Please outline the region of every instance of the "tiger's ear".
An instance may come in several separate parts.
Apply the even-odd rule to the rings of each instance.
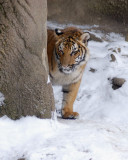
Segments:
[[[90,38],[90,34],[87,32],[86,32],[82,34],[81,37],[83,43],[89,42],[88,41]]]
[[[57,29],[55,29],[56,36],[57,34],[58,36],[63,34],[63,32],[61,30]]]

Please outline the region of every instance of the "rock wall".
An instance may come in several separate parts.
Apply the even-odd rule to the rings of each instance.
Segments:
[[[118,30],[122,32],[123,32],[124,28],[127,28],[128,26],[124,26],[127,24],[128,24],[128,0],[65,0],[48,0],[48,20],[55,21],[60,23],[64,23],[83,24],[87,24],[94,25],[92,24],[107,26],[112,26],[109,28],[111,31],[111,27],[114,31]]]
[[[106,0],[108,1],[104,0],[98,0],[99,4],[98,2],[95,6],[96,11],[100,13],[101,14],[106,15],[111,18],[116,20],[125,24],[128,24],[128,0]]]
[[[46,29],[47,13],[47,0],[0,0],[0,92],[5,96],[4,105],[0,106],[0,116],[6,115],[11,118],[14,119],[20,118],[21,116],[34,115],[41,118],[50,118],[52,108],[54,111],[54,103],[53,94],[52,90],[51,83],[47,83],[48,78],[47,69],[47,59],[46,55],[47,47],[47,33]]]

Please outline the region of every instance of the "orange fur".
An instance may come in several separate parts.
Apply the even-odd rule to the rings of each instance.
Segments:
[[[52,31],[54,30],[48,30],[48,35],[47,50],[49,67],[49,71],[51,82],[55,85],[62,85],[63,96],[62,117],[66,119],[67,118],[77,118],[78,114],[77,112],[73,112],[73,104],[76,98],[79,88],[84,69],[88,60],[89,55],[89,51],[87,47],[87,40],[89,39],[89,35],[88,33],[84,33],[80,30],[74,27],[68,27],[70,28],[65,28],[67,29]]]

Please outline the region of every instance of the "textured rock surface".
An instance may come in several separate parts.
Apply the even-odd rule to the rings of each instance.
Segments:
[[[46,30],[47,10],[47,1],[45,0],[0,0],[0,90],[4,95],[5,98],[4,105],[0,107],[0,116],[6,115],[13,119],[21,118],[21,116],[34,115],[41,118],[51,118],[51,111],[54,106],[53,94],[51,84],[46,82],[48,78],[47,73],[47,60],[46,56],[47,34]]]
[[[128,23],[128,1],[126,0],[86,0],[72,0],[74,1],[68,0],[52,0],[52,2],[51,4],[51,0],[48,0],[48,18],[57,19],[55,20],[61,21],[65,20],[88,23],[92,22],[92,23],[97,21],[98,22],[103,21],[101,20],[105,17],[102,15],[107,15],[107,16],[115,19],[124,23]]]
[[[124,25],[127,24],[128,24],[128,1],[126,0],[65,0],[52,0],[52,2],[51,4],[51,0],[48,0],[48,20],[51,20],[56,21],[60,23],[66,23],[85,24],[91,24],[91,25],[95,24],[103,26],[101,29],[106,31],[106,30],[111,32],[112,31],[114,30],[114,32],[127,32],[127,26]]]
[[[109,55],[111,56],[111,62],[115,62],[116,60],[116,58],[114,54]]]
[[[112,80],[112,88],[115,90],[121,87],[122,87],[123,83],[124,84],[126,80],[124,78],[120,78],[114,77]]]

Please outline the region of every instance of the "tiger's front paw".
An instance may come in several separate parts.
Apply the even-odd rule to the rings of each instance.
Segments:
[[[62,112],[62,118],[65,119],[78,119],[79,118],[79,114],[76,112],[67,112],[63,114],[63,110]]]

